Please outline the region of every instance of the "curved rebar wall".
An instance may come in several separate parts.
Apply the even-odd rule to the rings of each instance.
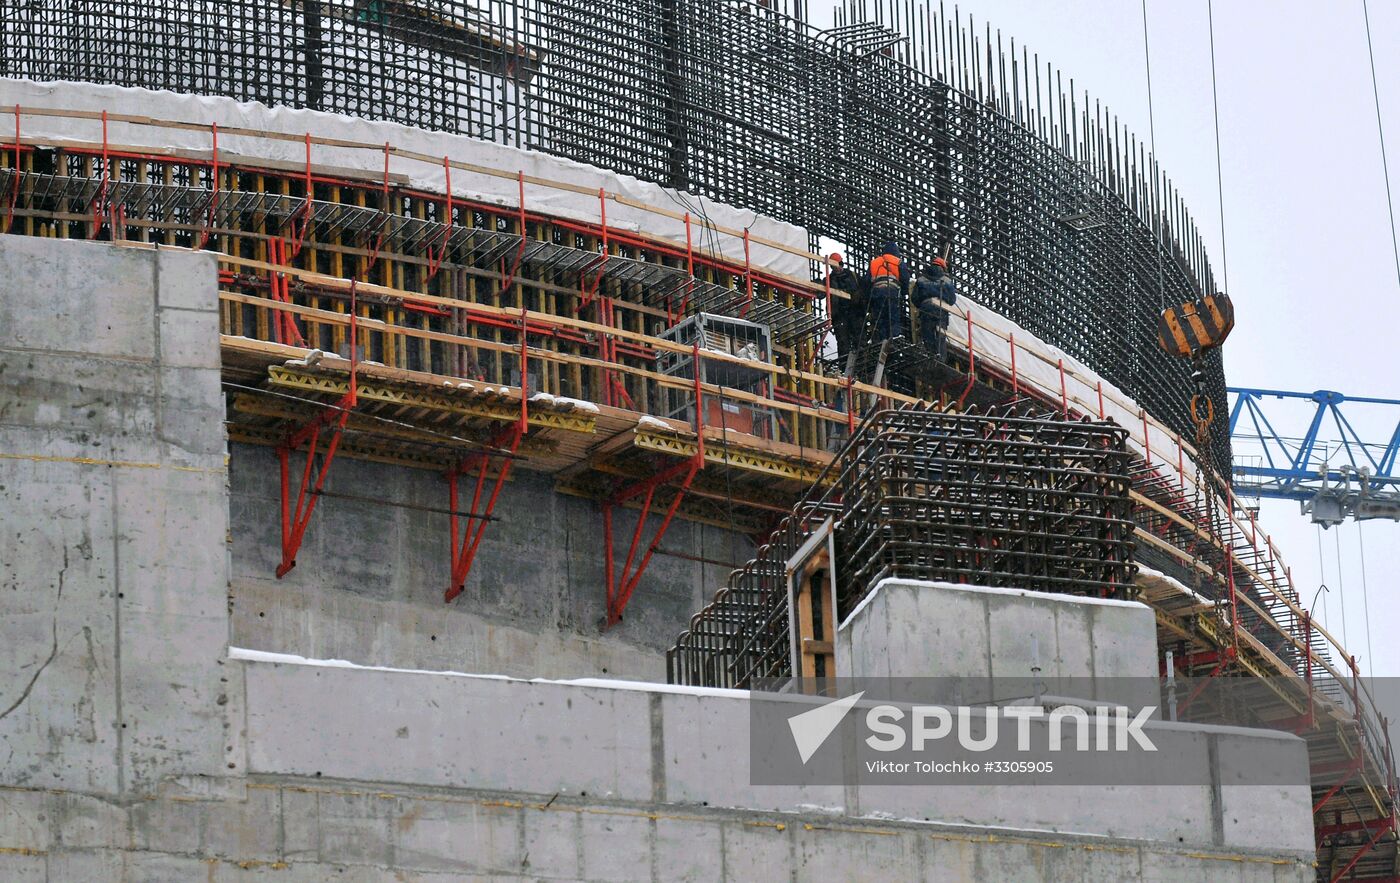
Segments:
[[[345,0],[75,0],[0,6],[0,76],[74,80],[228,96],[458,132],[557,154],[690,191],[686,209],[704,215],[704,196],[759,211],[845,243],[857,261],[894,237],[918,263],[949,247],[962,291],[1083,361],[1177,431],[1188,434],[1189,367],[1159,350],[1154,340],[1160,307],[1215,289],[1200,234],[1146,149],[1097,105],[1061,88],[1061,75],[1022,51],[1002,52],[1000,32],[979,39],[966,24],[915,2],[852,3],[838,13],[838,28],[821,32],[775,5],[733,0]],[[1216,352],[1207,361],[1208,390],[1219,403],[1213,450],[1216,470],[1229,475],[1222,364]]]

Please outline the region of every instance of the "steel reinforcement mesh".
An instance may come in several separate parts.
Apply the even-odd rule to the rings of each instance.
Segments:
[[[476,0],[37,0],[0,4],[0,76],[85,81],[224,96],[392,121],[541,150],[677,187],[677,206],[703,216],[706,197],[753,209],[842,242],[857,263],[894,237],[917,264],[948,247],[961,292],[1074,355],[1184,435],[1192,431],[1185,406],[1192,388],[1186,364],[1159,351],[1154,339],[1159,309],[1216,289],[1202,242],[1187,210],[1146,150],[1112,115],[1039,58],[921,0],[856,0],[837,10],[837,27],[820,31],[772,0]],[[1222,363],[1213,353],[1206,363],[1208,391],[1219,403],[1213,450],[1216,470],[1229,474]]]
[[[851,611],[882,577],[900,577],[1103,597],[1126,597],[1133,592],[1133,525],[1126,432],[1112,424],[1017,416],[1005,408],[986,414],[957,414],[908,408],[880,411],[867,418],[831,467],[836,480],[818,485],[789,515],[752,562],[731,574],[728,584],[691,622],[668,653],[668,679],[673,683],[744,688],[757,678],[784,677],[791,673],[786,562],[828,517],[835,523],[838,618]]]

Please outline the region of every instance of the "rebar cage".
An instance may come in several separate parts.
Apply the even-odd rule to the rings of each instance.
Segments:
[[[847,3],[832,30],[820,31],[773,0],[602,0],[587,4],[549,0],[76,0],[0,4],[0,76],[85,81],[226,96],[450,131],[561,155],[676,187],[676,202],[704,217],[705,196],[762,212],[843,243],[857,264],[893,237],[917,265],[950,247],[960,291],[1074,355],[1184,435],[1192,429],[1185,408],[1192,387],[1187,364],[1156,349],[1157,312],[1215,288],[1204,246],[1186,208],[1139,141],[1041,59],[992,37],[920,0]],[[1228,474],[1229,442],[1221,407],[1212,448],[1217,471]],[[1208,392],[1224,404],[1223,366],[1215,352],[1206,363]]]
[[[831,467],[836,480],[816,486],[744,568],[735,571],[713,601],[697,614],[668,653],[668,677],[672,683],[743,688],[758,679],[790,676],[787,562],[827,517],[835,522],[837,617],[850,613],[881,578],[898,577],[1115,598],[1133,595],[1133,525],[1126,432],[1112,424],[1018,415],[1007,406],[985,413],[952,413],[911,407],[878,411],[867,417]]]

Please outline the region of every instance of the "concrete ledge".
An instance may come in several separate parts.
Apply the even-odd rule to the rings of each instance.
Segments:
[[[1304,743],[1284,733],[1149,722],[1149,735],[1164,754],[1191,768],[1194,785],[1108,786],[751,786],[748,692],[599,681],[557,682],[373,668],[234,651],[247,681],[247,736],[250,772],[263,775],[320,776],[419,787],[455,787],[621,800],[653,805],[718,806],[793,813],[817,811],[853,818],[900,819],[1063,834],[1091,832],[1135,841],[1184,844],[1206,849],[1242,849],[1296,857],[1312,855],[1308,788],[1239,786],[1226,793],[1211,768],[1212,756],[1224,751],[1271,752],[1304,782],[1307,759]],[[764,700],[807,705],[809,698],[763,694]]]
[[[669,808],[541,794],[394,787],[338,780],[254,776],[234,787],[196,777],[172,783],[152,798],[129,804],[49,791],[0,788],[0,879],[19,883],[80,880],[353,881],[508,879],[650,881],[769,880],[800,881],[915,879],[957,881],[1011,880],[1041,883],[1066,880],[1101,881],[1144,880],[1304,883],[1315,876],[1308,860],[1242,851],[1204,849],[1110,838],[878,820],[844,820],[813,812],[779,814],[708,807]]]

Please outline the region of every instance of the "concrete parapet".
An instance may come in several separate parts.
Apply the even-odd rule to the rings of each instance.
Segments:
[[[1211,767],[1222,754],[1238,751],[1269,754],[1300,783],[1306,782],[1307,756],[1303,741],[1281,733],[1149,721],[1146,734],[1192,784],[997,786],[753,786],[749,718],[752,701],[792,703],[796,710],[813,701],[805,697],[623,683],[526,681],[497,677],[360,668],[236,651],[245,668],[250,772],[263,775],[316,776],[430,787],[482,787],[511,792],[547,792],[576,797],[602,797],[655,805],[721,806],[798,813],[818,806],[838,816],[903,819],[1061,833],[1089,832],[1147,842],[1194,844],[1203,848],[1309,853],[1312,841],[1308,786],[1223,786]],[[1096,757],[1094,764],[1133,763],[1126,755]]]
[[[215,266],[213,255],[3,235],[0,245],[0,460],[0,783],[110,795],[144,793],[172,772],[220,775],[242,773],[226,711],[229,689],[223,664],[227,635],[227,497],[222,397],[219,384]]]
[[[913,580],[887,579],[880,581],[837,628],[837,675],[852,678],[943,678],[963,689],[971,685],[1029,685],[1036,666],[1045,692],[1064,694],[1091,684],[1093,699],[1135,702],[1141,685],[1157,678],[1155,618],[1151,608],[1139,603]],[[982,702],[1006,699],[1012,696],[946,696],[950,702]]]

